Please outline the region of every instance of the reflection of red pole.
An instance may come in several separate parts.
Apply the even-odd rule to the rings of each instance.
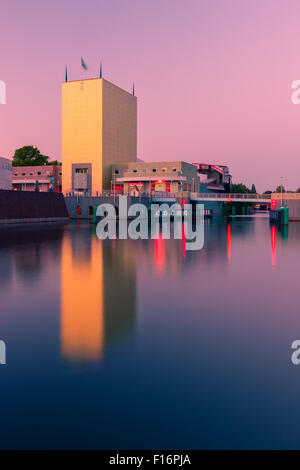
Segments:
[[[183,222],[182,227],[182,247],[183,255],[185,258],[186,254],[186,244],[185,229],[185,225]]]
[[[161,234],[159,234],[159,238],[156,238],[155,241],[155,264],[158,271],[162,271],[164,269],[165,265],[165,258],[164,241]]]
[[[275,266],[276,264],[276,232],[275,227],[273,224],[271,231],[271,258],[272,266]]]
[[[229,224],[227,227],[227,257],[230,262],[231,259],[231,227]]]

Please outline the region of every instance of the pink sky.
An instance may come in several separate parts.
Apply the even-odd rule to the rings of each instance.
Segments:
[[[296,0],[121,0],[8,0],[2,0],[0,6],[0,45],[1,49],[0,78],[7,84],[7,105],[0,105],[0,156],[12,157],[15,149],[24,145],[34,145],[53,159],[61,159],[60,109],[61,87],[67,63],[69,79],[80,79],[80,57],[83,56],[88,67],[85,77],[98,76],[99,60],[103,60],[103,77],[130,91],[134,79],[138,105],[138,157],[147,160],[180,160],[225,164],[229,166],[235,182],[254,183],[259,191],[272,189],[280,183],[280,176],[288,177],[288,189],[297,189],[300,185],[300,106],[291,103],[291,82],[300,78],[300,2]]]

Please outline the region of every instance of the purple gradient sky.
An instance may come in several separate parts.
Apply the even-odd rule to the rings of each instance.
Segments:
[[[1,54],[0,77],[7,85],[7,105],[0,105],[0,155],[11,157],[16,147],[33,144],[53,159],[61,160],[60,109],[61,85],[67,63],[69,79],[80,79],[80,57],[83,56],[89,68],[85,77],[96,76],[102,59],[103,77],[130,91],[134,79],[138,103],[138,156],[145,160],[180,160],[229,164],[235,182],[255,183],[258,190],[272,189],[280,183],[280,176],[288,177],[288,189],[300,188],[300,107],[291,103],[291,82],[300,77],[300,2],[296,0],[175,0],[25,0],[2,0],[0,6],[0,40]]]

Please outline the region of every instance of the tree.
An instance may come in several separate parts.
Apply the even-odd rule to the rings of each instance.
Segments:
[[[49,164],[49,157],[41,154],[38,148],[31,146],[24,146],[24,147],[17,149],[14,154],[12,164],[14,166],[30,166],[45,165]]]
[[[300,188],[298,188],[296,192],[299,193],[300,193]]]
[[[231,192],[234,193],[251,193],[251,190],[244,185],[243,183],[238,183],[240,184],[232,184],[232,188]]]
[[[271,190],[267,190],[262,193],[264,194],[272,194],[272,191]]]
[[[275,191],[277,193],[279,193],[284,192],[282,193],[286,192],[284,187],[281,185],[277,187]]]
[[[251,191],[251,193],[256,194],[257,193],[256,188],[254,184],[252,184]]]

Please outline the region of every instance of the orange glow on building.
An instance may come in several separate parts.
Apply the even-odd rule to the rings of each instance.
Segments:
[[[91,249],[87,258],[76,258],[76,255],[72,249],[72,239],[67,235],[63,239],[62,252],[61,307],[61,335],[62,353],[64,358],[75,361],[85,361],[96,360],[102,357],[103,349],[103,342],[104,338],[103,329],[103,270],[102,243],[94,237],[91,241]]]
[[[87,191],[95,195],[103,189],[111,189],[111,164],[117,162],[123,163],[136,162],[137,146],[137,98],[124,90],[101,78],[62,82],[62,189],[64,193],[72,191]]]

